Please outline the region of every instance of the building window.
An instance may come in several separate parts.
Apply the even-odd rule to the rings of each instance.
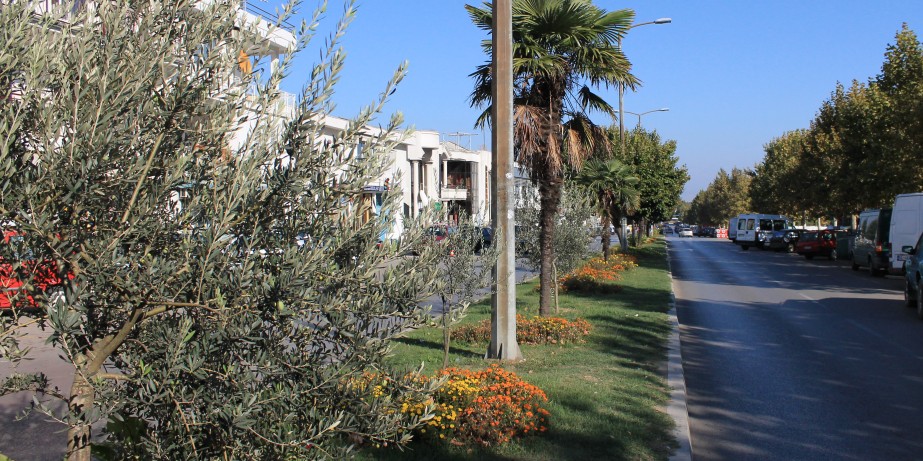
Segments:
[[[459,161],[448,161],[446,164],[446,187],[454,189],[470,189],[471,185],[471,171],[469,162]]]

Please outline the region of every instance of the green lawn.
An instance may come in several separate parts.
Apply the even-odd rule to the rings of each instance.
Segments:
[[[394,450],[367,450],[359,454],[359,459],[520,460],[659,460],[668,458],[675,443],[671,436],[672,420],[663,411],[669,395],[662,366],[666,356],[666,339],[670,330],[666,316],[670,301],[670,285],[663,239],[632,252],[637,255],[639,267],[623,273],[622,292],[606,295],[561,295],[559,316],[570,319],[582,316],[594,326],[586,343],[577,345],[522,346],[523,362],[504,366],[548,393],[549,429],[546,433],[492,448],[440,446],[422,442],[413,444],[402,452]],[[442,365],[442,331],[438,328],[424,328],[398,339],[392,363],[413,370],[423,364],[430,375]],[[486,344],[454,344],[450,361],[455,366],[476,369],[485,367]],[[530,317],[537,314],[537,281],[518,286],[516,307],[520,313]],[[475,322],[490,317],[489,301],[472,307],[464,322]]]

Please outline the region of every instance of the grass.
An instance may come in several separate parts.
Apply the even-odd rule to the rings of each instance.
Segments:
[[[614,294],[565,294],[561,296],[558,316],[570,319],[582,317],[594,326],[586,343],[574,345],[521,346],[524,361],[503,366],[545,391],[549,399],[549,429],[546,433],[521,439],[496,447],[465,447],[419,442],[401,451],[390,449],[368,449],[359,453],[358,459],[379,460],[599,460],[662,460],[668,457],[675,445],[671,432],[673,422],[662,410],[670,397],[662,367],[666,356],[666,339],[670,330],[666,315],[670,300],[670,280],[667,271],[664,240],[634,251],[640,266],[623,273],[622,291]],[[392,364],[414,370],[423,363],[429,375],[442,365],[442,331],[437,327],[420,329],[397,340]],[[451,350],[450,365],[480,370],[490,363],[483,359],[488,344],[471,345],[455,343]],[[527,316],[537,315],[538,298],[537,281],[517,286],[517,311]],[[476,322],[491,316],[489,302],[473,305],[463,322]]]

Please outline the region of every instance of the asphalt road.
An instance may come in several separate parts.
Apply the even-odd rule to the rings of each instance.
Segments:
[[[845,261],[831,262],[818,257],[809,262],[796,255],[751,249],[745,252],[725,239],[669,238],[669,250],[680,330],[693,456],[694,460],[923,460],[923,324],[912,309],[903,308],[902,294],[903,282],[900,277],[873,278],[866,272],[853,272]]]
[[[0,452],[13,460],[60,461],[66,451],[67,443],[66,426],[48,419],[46,415],[35,411],[26,416],[25,410],[29,408],[33,399],[32,392],[20,392],[0,397]],[[27,360],[22,362],[15,370],[8,361],[0,361],[0,381],[15,372],[24,373],[44,372],[52,384],[58,387],[61,392],[68,394],[73,380],[73,368],[59,356],[59,352],[44,342],[50,330],[43,331],[32,324],[23,330],[24,335],[21,339],[21,346],[32,348]],[[38,396],[43,403],[60,412],[65,410],[64,403],[52,397]]]

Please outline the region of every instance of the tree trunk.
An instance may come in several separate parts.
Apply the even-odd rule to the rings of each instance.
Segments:
[[[557,315],[559,311],[559,287],[557,266],[554,262],[552,263],[553,269],[553,277],[555,281],[554,288],[554,304],[555,302],[554,311]]]
[[[626,229],[621,226],[621,220],[622,216],[613,208],[610,212],[611,217],[613,225],[616,234],[619,240],[619,245],[622,252],[625,252],[627,249],[627,236]]]
[[[553,241],[557,215],[560,202],[562,183],[560,179],[544,180],[540,185],[541,206],[540,211],[540,249],[541,253],[540,276],[540,297],[539,314],[544,317],[551,315],[552,311],[552,289],[555,282],[553,275],[554,248]]]
[[[448,318],[447,313],[443,313],[444,341],[444,346],[443,369],[448,368],[449,363],[449,359],[451,339],[451,332]]]
[[[601,226],[602,226],[600,238],[601,238],[601,243],[604,260],[608,260],[610,250],[611,232],[611,223],[608,217],[603,217],[601,221]]]
[[[451,307],[447,304],[445,296],[442,296],[443,308],[442,316],[443,324],[443,338],[444,342],[443,347],[444,356],[443,357],[443,369],[447,368],[449,363],[449,359],[451,339],[450,320],[450,311]]]
[[[74,373],[74,381],[71,389],[69,403],[69,410],[71,414],[78,415],[78,420],[68,429],[67,461],[91,461],[91,448],[90,444],[91,430],[91,425],[86,419],[86,415],[94,405],[94,389],[86,378],[84,373],[78,368]]]
[[[642,218],[643,219],[639,219],[638,230],[635,237],[635,246],[639,248],[642,246],[642,241],[647,235],[647,231],[646,220]]]

